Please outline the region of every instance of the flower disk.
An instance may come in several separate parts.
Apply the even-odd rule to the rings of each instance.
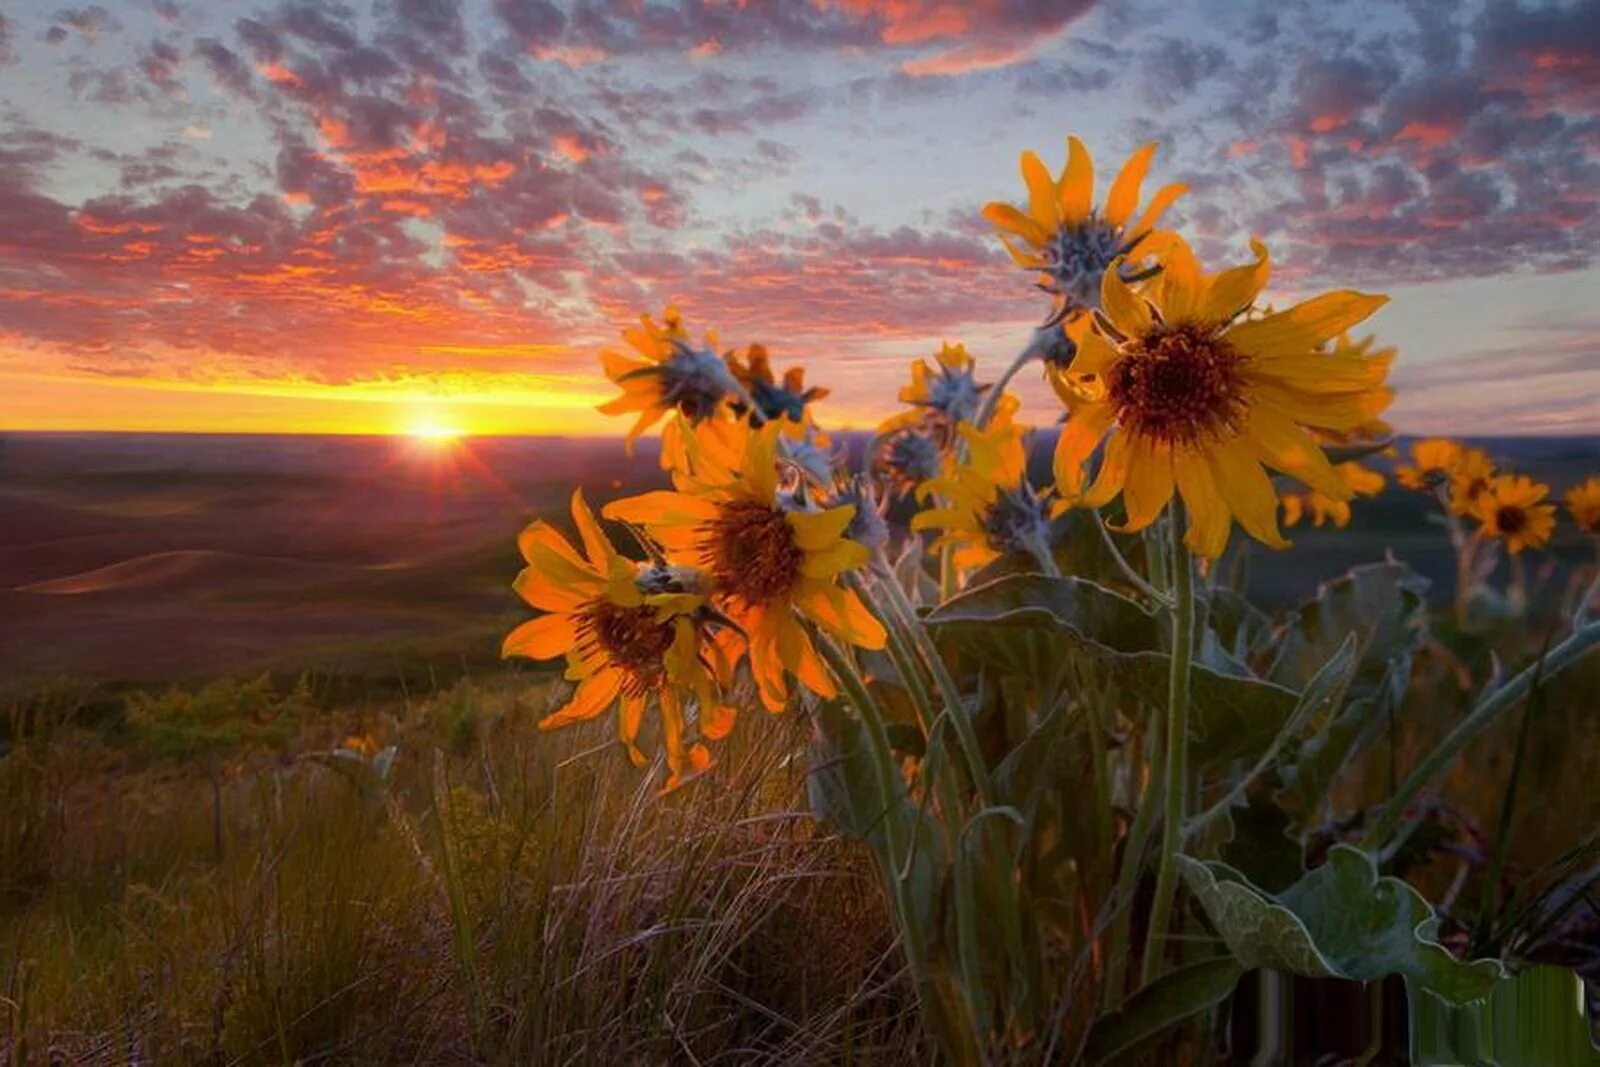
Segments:
[[[796,542],[795,531],[783,511],[755,500],[734,499],[725,504],[707,528],[700,552],[701,563],[711,575],[714,589],[721,594],[753,606],[769,603],[790,591],[799,579],[806,555]]]
[[[1200,326],[1188,324],[1169,329],[1159,329],[1137,340],[1108,373],[1107,393],[1122,425],[1153,440],[1174,444],[1193,445],[1239,429],[1245,407],[1245,385],[1241,372],[1242,357],[1228,343]]]

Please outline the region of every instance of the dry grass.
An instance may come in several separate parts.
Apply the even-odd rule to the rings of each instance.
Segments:
[[[874,873],[862,852],[804,816],[805,722],[752,716],[722,753],[719,774],[662,799],[606,740],[605,727],[542,736],[531,727],[544,699],[508,678],[482,686],[465,683],[420,703],[308,719],[283,751],[240,755],[223,784],[225,853],[215,859],[208,775],[69,720],[70,706],[34,706],[12,726],[13,743],[0,768],[0,1063],[388,1063],[903,1062],[921,1043]],[[351,731],[397,748],[392,768],[327,752]]]

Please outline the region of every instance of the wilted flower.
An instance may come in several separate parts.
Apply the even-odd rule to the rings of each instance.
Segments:
[[[1104,274],[1105,337],[1098,328],[1085,335],[1075,362],[1064,376],[1066,387],[1082,399],[1061,433],[1054,462],[1061,495],[1098,508],[1121,494],[1130,531],[1146,527],[1157,518],[1177,490],[1188,508],[1187,544],[1198,553],[1214,559],[1224,551],[1234,519],[1254,538],[1275,547],[1286,545],[1277,528],[1278,497],[1263,465],[1292,476],[1332,500],[1348,500],[1352,492],[1329,463],[1311,429],[1345,433],[1376,418],[1392,397],[1384,382],[1389,360],[1321,352],[1323,345],[1382,306],[1386,297],[1343,291],[1325,294],[1281,312],[1236,322],[1264,287],[1270,270],[1266,248],[1253,241],[1258,262],[1212,275],[1203,274],[1187,244],[1174,237],[1162,274],[1144,296],[1131,290],[1115,270]],[[1083,465],[1104,437],[1107,443],[1098,475],[1085,494]]]
[[[1600,476],[1592,476],[1584,482],[1568,491],[1564,498],[1568,511],[1579,528],[1590,534],[1600,534]]]
[[[943,531],[934,546],[952,545],[954,566],[964,572],[976,569],[1003,555],[1026,552],[1042,559],[1049,556],[1049,507],[1026,480],[1025,429],[1012,421],[1018,403],[1007,397],[984,429],[963,423],[958,430],[968,445],[966,458],[947,456],[943,475],[918,487],[918,498],[937,497],[941,503],[912,517],[912,530],[939,529]]]
[[[797,613],[844,642],[881,649],[887,636],[882,626],[853,591],[838,585],[838,577],[867,563],[868,549],[844,536],[854,517],[854,506],[799,510],[783,507],[778,474],[778,425],[747,432],[745,447],[733,466],[708,453],[691,462],[689,473],[675,475],[676,490],[653,492],[609,504],[604,515],[643,526],[677,562],[706,571],[713,600],[746,634],[751,669],[763,701],[770,710],[782,710],[787,700],[786,670],[820,696],[833,696],[837,690]]]
[[[1044,163],[1031,151],[1021,154],[1021,171],[1030,196],[1026,213],[1007,203],[991,202],[983,210],[983,216],[1003,232],[1000,238],[1016,264],[1041,273],[1040,287],[1059,298],[1058,315],[1068,317],[1100,306],[1102,279],[1114,260],[1157,252],[1166,247],[1167,235],[1153,233],[1153,228],[1166,209],[1188,189],[1183,183],[1168,184],[1157,193],[1144,213],[1134,222],[1142,184],[1157,145],[1148,143],[1129,158],[1111,187],[1102,210],[1093,206],[1094,178],[1092,157],[1077,137],[1068,137],[1068,159],[1059,179],[1053,179]],[[1148,277],[1148,270],[1126,278]]]
[[[902,427],[876,439],[872,465],[873,473],[884,482],[893,496],[902,497],[911,493],[921,484],[937,477],[943,469],[943,451],[930,430],[914,425]]]
[[[618,737],[637,765],[648,763],[636,743],[642,718],[650,703],[658,706],[672,787],[687,773],[708,767],[711,755],[702,743],[685,746],[685,703],[693,699],[705,724],[726,720],[732,714],[722,701],[721,688],[731,677],[731,663],[707,633],[706,596],[696,575],[643,565],[620,555],[600,528],[579,490],[572,496],[571,511],[583,545],[582,555],[550,524],[538,520],[524,530],[518,541],[527,564],[513,585],[525,602],[546,613],[522,625],[505,638],[502,654],[536,659],[567,658],[566,678],[577,685],[570,702],[538,723],[545,731],[603,714],[615,705],[618,709]],[[720,661],[724,670],[707,669]]]
[[[604,414],[640,413],[626,437],[627,447],[663,417],[676,410],[692,426],[724,414],[724,403],[737,392],[737,383],[724,360],[715,351],[717,340],[714,332],[707,332],[703,346],[695,347],[678,311],[669,305],[659,326],[647,315],[641,317],[641,325],[624,331],[624,337],[637,355],[604,349],[599,356],[606,375],[623,389],[623,395],[598,407]]]
[[[1474,515],[1482,522],[1481,535],[1502,541],[1508,553],[1515,555],[1529,547],[1541,547],[1548,542],[1555,524],[1555,506],[1542,502],[1549,492],[1549,487],[1535,482],[1526,475],[1501,475],[1493,478],[1485,492],[1478,499]]]
[[[757,423],[768,421],[785,421],[797,427],[809,422],[809,404],[828,395],[829,390],[819,387],[805,387],[804,382],[804,368],[791,366],[780,381],[775,377],[766,348],[758,343],[748,347],[746,359],[742,360],[735,354],[729,354],[726,362],[733,375],[745,389],[756,409]],[[745,413],[745,405],[738,401],[733,407],[741,414]]]
[[[1283,496],[1283,526],[1295,526],[1309,513],[1313,526],[1320,527],[1330,521],[1338,528],[1346,527],[1353,517],[1349,500],[1334,500],[1314,490],[1301,493],[1291,493]],[[1334,470],[1349,489],[1353,496],[1376,496],[1386,484],[1383,476],[1354,460],[1334,464]]]

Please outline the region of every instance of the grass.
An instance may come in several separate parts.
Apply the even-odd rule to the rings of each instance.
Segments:
[[[65,698],[13,709],[0,783],[0,1062],[308,1063],[897,1062],[921,1042],[873,871],[863,853],[804,816],[803,720],[752,716],[723,752],[719,776],[663,798],[607,741],[605,727],[546,735],[532,729],[544,695],[524,677],[500,676],[479,684],[466,680],[422,700],[307,717],[286,746],[238,753],[223,773],[223,854],[214,854],[208,775],[105,723],[86,729]]]

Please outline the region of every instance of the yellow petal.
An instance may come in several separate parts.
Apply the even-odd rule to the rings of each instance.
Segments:
[[[884,645],[887,636],[883,625],[854,592],[829,583],[811,582],[796,601],[797,608],[829,632],[841,639],[861,647],[880,650]]]
[[[1130,448],[1127,473],[1123,490],[1123,501],[1127,516],[1124,528],[1131,531],[1143,529],[1158,518],[1172,496],[1174,484],[1170,445],[1157,443],[1141,436],[1133,438]]]
[[[1110,188],[1104,208],[1104,215],[1107,221],[1119,227],[1126,224],[1137,206],[1142,184],[1157,147],[1155,142],[1143,146],[1129,157]]]
[[[737,710],[735,706],[727,704],[715,704],[709,707],[701,707],[698,724],[700,734],[707,739],[714,741],[723,739],[730,735],[737,719]]]
[[[581,488],[576,488],[571,499],[571,512],[589,560],[593,566],[603,572],[611,572],[613,563],[620,558],[599,526],[585,499]]]
[[[1123,257],[1118,257],[1105,272],[1102,279],[1101,301],[1105,312],[1119,331],[1131,339],[1150,332],[1154,320],[1148,303],[1123,280],[1120,272],[1124,262]]]
[[[1000,239],[1008,254],[1016,265],[1031,269],[1042,269],[1045,265],[1045,261],[1038,256],[1026,253],[1019,249],[1014,242],[1012,236],[1002,233]]]
[[[536,520],[523,529],[518,537],[518,547],[525,561],[532,562],[534,546],[542,546],[544,550],[555,555],[580,568],[585,567],[585,562],[562,534],[555,528],[543,520]]]
[[[648,527],[673,526],[694,526],[716,519],[720,510],[715,502],[704,497],[667,490],[658,490],[611,502],[604,506],[602,513],[606,518]]]
[[[1073,136],[1068,138],[1068,159],[1061,179],[1059,193],[1060,217],[1062,224],[1069,226],[1081,225],[1088,217],[1092,205],[1094,180],[1092,158],[1080,140]]]
[[[635,768],[644,769],[649,765],[649,760],[638,747],[636,741],[646,703],[644,697],[624,696],[620,704],[618,719],[618,740],[622,744]]]
[[[1171,183],[1161,188],[1154,197],[1137,223],[1128,229],[1135,236],[1151,231],[1168,208],[1189,189],[1185,183]]]
[[[748,634],[748,657],[752,677],[756,684],[761,701],[769,711],[778,712],[785,709],[788,697],[784,666],[778,646],[777,627],[782,616],[788,612],[787,606],[754,608],[739,619]]]
[[[539,721],[538,726],[539,730],[551,730],[575,722],[590,719],[602,713],[609,708],[619,692],[623,676],[621,672],[613,669],[603,671],[581,682],[569,703],[554,713]]]
[[[829,547],[838,541],[844,534],[855,514],[855,505],[845,505],[818,512],[788,512],[785,517],[793,529],[796,545],[806,552],[818,551]]]
[[[1250,306],[1265,286],[1270,275],[1270,261],[1267,248],[1259,241],[1251,239],[1251,247],[1257,258],[1256,263],[1223,271],[1210,280],[1196,317],[1205,322],[1226,322]]]
[[[1297,478],[1315,490],[1335,500],[1347,500],[1352,494],[1311,436],[1286,413],[1270,404],[1258,401],[1252,407],[1245,424],[1244,436],[1255,449],[1260,459],[1273,468]]]
[[[1219,557],[1226,547],[1231,521],[1230,513],[1204,457],[1187,448],[1177,448],[1173,457],[1174,476],[1187,511],[1188,523],[1184,541],[1194,552],[1213,559]]]
[[[1060,432],[1054,454],[1053,469],[1058,491],[1065,498],[1074,498],[1083,491],[1083,467],[1110,427],[1115,414],[1108,403],[1082,406],[1069,419]]]
[[[1044,233],[1053,233],[1058,227],[1060,222],[1056,200],[1056,187],[1048,169],[1035,153],[1026,150],[1021,157],[1021,172],[1029,193],[1029,213]]]
[[[778,631],[777,642],[783,662],[805,686],[824,699],[829,699],[837,695],[836,685],[825,664],[820,658],[804,628],[791,616],[786,616]]]
[[[1009,204],[998,202],[991,202],[982,209],[982,216],[999,229],[1015,234],[1036,247],[1042,247],[1047,243],[1048,235],[1034,220]]]
[[[553,613],[525,622],[512,631],[503,641],[502,657],[520,656],[535,659],[548,659],[564,656],[577,642],[576,620],[572,614]]]
[[[1248,442],[1235,438],[1212,449],[1209,458],[1214,479],[1228,508],[1249,535],[1273,548],[1287,548],[1289,543],[1279,533],[1276,520],[1278,500],[1271,482]]]
[[[1101,507],[1108,503],[1122,491],[1127,476],[1130,435],[1126,429],[1118,428],[1112,431],[1103,454],[1101,465],[1094,482],[1084,498],[1084,503],[1091,507]]]
[[[1072,386],[1089,400],[1099,400],[1104,394],[1104,376],[1121,355],[1116,347],[1097,333],[1091,332],[1084,336],[1067,374]]]
[[[777,437],[782,427],[777,423],[769,423],[760,430],[750,435],[746,446],[742,474],[745,483],[754,499],[766,503],[775,502],[778,488],[777,453]]]
[[[1154,290],[1155,301],[1165,322],[1170,326],[1193,320],[1196,316],[1205,287],[1205,279],[1199,264],[1187,243],[1177,239],[1173,242],[1168,251]]]
[[[1285,355],[1298,355],[1314,349],[1364,320],[1388,301],[1386,296],[1344,290],[1323,294],[1281,312],[1256,320],[1237,324],[1226,333],[1227,340],[1240,350],[1264,359]]]
[[[871,557],[868,548],[854,541],[841,539],[835,541],[828,547],[819,551],[807,553],[802,563],[801,574],[807,578],[831,578],[845,572],[864,567]]]

